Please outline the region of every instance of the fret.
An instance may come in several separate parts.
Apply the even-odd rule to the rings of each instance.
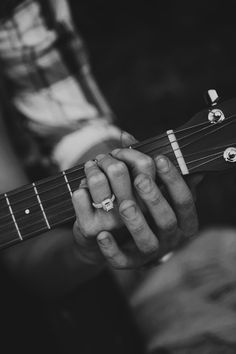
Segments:
[[[62,171],[63,176],[65,180],[67,186],[71,197],[72,197],[72,191],[69,183],[68,180],[67,176],[65,171]]]
[[[37,185],[37,189],[40,196],[41,202],[43,205],[45,214],[46,214],[48,221],[50,225],[54,225],[56,223],[61,223],[62,216],[58,216],[63,209],[66,213],[68,209],[73,208],[71,197],[71,195],[68,191],[68,185],[66,182],[63,174],[61,174],[55,178],[57,179],[51,180],[46,180],[46,182],[42,184]],[[65,216],[68,217],[68,215]]]
[[[0,199],[0,248],[2,244],[3,245],[9,245],[17,243],[21,241],[20,237],[14,222],[5,196],[1,194]]]
[[[9,210],[11,215],[11,216],[15,226],[20,240],[22,241],[23,239],[17,223],[14,213],[11,206],[10,202],[8,198],[7,193],[4,194]]]
[[[32,185],[18,189],[7,194],[10,205],[22,237],[24,240],[25,236],[27,238],[29,233],[31,232],[33,233],[38,231],[36,230],[42,230],[47,231],[48,229],[47,225],[46,225],[44,216],[41,209],[40,204],[34,189]]]
[[[36,187],[35,183],[32,183],[33,188],[40,206],[44,218],[48,229],[52,229],[51,228],[46,215],[44,209],[43,205],[42,204],[41,199],[38,193],[37,187]],[[28,213],[28,208],[27,210],[27,215]]]
[[[79,168],[79,170],[77,166],[77,168],[73,168],[66,171],[66,174],[68,182],[70,186],[72,192],[74,192],[77,188],[78,190],[81,181],[85,176],[83,168]],[[80,167],[82,167],[81,165]]]

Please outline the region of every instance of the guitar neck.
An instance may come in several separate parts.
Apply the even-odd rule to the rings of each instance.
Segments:
[[[32,237],[48,231],[75,219],[75,214],[71,198],[74,191],[79,187],[81,180],[85,177],[83,164],[59,173],[52,177],[47,178],[19,188],[4,194],[0,194],[0,249],[2,249],[21,242]],[[168,137],[166,134],[158,138],[159,148],[153,145],[157,138],[150,139],[146,142],[136,144],[131,147],[146,153],[152,156],[158,152],[168,155],[173,161],[175,156],[170,146]]]
[[[79,186],[81,180],[85,177],[83,165],[80,165],[59,173],[55,176],[27,185],[7,193],[0,195],[0,249],[10,246],[37,235],[45,232],[67,222],[74,220],[75,216],[73,205],[71,200],[72,194]],[[176,131],[170,130],[163,134],[133,145],[132,148],[136,149],[152,157],[158,154],[163,154],[169,157],[170,159],[183,175],[196,172],[207,171],[217,171],[226,169],[232,167],[236,161],[236,141],[235,134],[236,115],[230,113],[236,110],[236,100],[231,100],[224,103],[219,108],[225,111],[225,119],[219,124],[212,124],[209,121],[209,111],[205,110],[199,113],[190,120],[187,124]]]

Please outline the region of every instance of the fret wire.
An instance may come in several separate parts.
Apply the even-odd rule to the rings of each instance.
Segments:
[[[13,220],[15,226],[20,240],[22,241],[23,239],[17,223],[12,209],[10,203],[9,199],[8,198],[7,193],[4,194],[4,195],[9,208],[9,210]]]
[[[56,204],[49,207],[47,207],[47,214],[48,218],[50,216],[50,212],[54,210],[52,209],[59,208],[57,207],[62,206],[68,204],[68,203],[73,207],[71,200],[72,199],[64,200],[66,199],[62,199],[61,201]],[[0,226],[0,230],[1,232],[1,227],[5,227],[12,224],[12,222],[8,222],[4,224],[1,224]],[[38,217],[38,215],[42,215],[41,209],[40,211],[38,211],[34,212],[33,216]],[[27,216],[25,216],[21,218],[16,219],[19,221],[19,222],[24,220],[24,218],[27,222]],[[21,232],[23,232],[24,227],[21,227]],[[33,225],[34,223],[31,224],[27,223],[27,227],[29,225]],[[22,208],[21,212],[23,210]],[[54,211],[57,212],[57,211],[58,210]],[[40,219],[39,222],[41,221]]]
[[[61,217],[60,215],[64,213],[64,214],[70,212],[71,214],[70,219],[71,217],[71,219],[75,217],[75,214],[73,206],[71,204],[71,207],[64,209],[66,208],[61,209],[60,211],[56,210],[55,213],[50,214],[50,217],[59,217],[59,221],[63,219]],[[40,223],[40,220],[38,220],[31,224],[27,224],[27,226],[22,228],[21,230],[23,235],[21,240],[22,240],[27,237],[27,234],[23,233],[24,229],[34,226],[35,226]],[[47,228],[43,227],[39,228],[35,231],[40,230],[41,232],[43,231],[47,231]],[[3,234],[8,235],[10,236],[13,231],[11,233],[11,231]],[[51,225],[51,229],[53,226],[53,222]],[[0,247],[1,245],[1,237],[0,239]]]
[[[35,185],[35,183],[32,183],[32,185],[33,187],[37,198],[42,212],[47,226],[49,230],[50,228],[51,230],[51,228],[46,215],[41,201],[40,197],[38,193],[38,191]]]
[[[69,183],[67,178],[66,173],[64,170],[62,173],[64,178],[66,182],[66,184],[68,188],[71,198],[72,196],[72,191]]]

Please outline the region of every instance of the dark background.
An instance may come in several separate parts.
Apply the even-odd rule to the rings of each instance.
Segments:
[[[116,1],[100,0],[74,1],[70,0],[75,21],[87,45],[89,52],[94,74],[104,94],[116,115],[122,128],[130,132],[140,139],[155,135],[167,130],[176,128],[191,118],[193,114],[206,107],[203,97],[204,92],[210,88],[215,88],[222,99],[235,97],[236,87],[236,20],[235,16],[236,8],[234,1],[169,1]],[[219,224],[236,225],[236,218],[235,197],[236,193],[235,173],[206,176],[198,194],[198,208],[202,226]]]
[[[139,1],[135,3],[130,1],[86,0],[81,1],[70,0],[74,19],[87,45],[94,74],[105,96],[117,117],[120,126],[133,134],[140,140],[177,127],[187,121],[195,113],[205,107],[203,93],[209,88],[216,88],[222,99],[234,97],[236,93],[236,13],[234,1]],[[11,305],[6,309],[8,322],[4,322],[4,333],[13,331],[13,342],[6,337],[9,348],[15,345],[25,352],[43,353],[79,353],[83,354],[102,353],[139,354],[142,350],[140,337],[132,321],[124,300],[109,275],[104,274],[99,278],[84,286],[67,298],[44,304],[32,297],[29,302],[29,294],[19,293],[19,289],[8,289],[6,303]],[[236,225],[236,216],[235,200],[236,192],[235,171],[225,174],[214,174],[205,177],[199,188],[197,204],[202,228],[208,225]]]

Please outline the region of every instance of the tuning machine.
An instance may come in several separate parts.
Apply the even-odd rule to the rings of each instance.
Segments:
[[[209,122],[214,124],[221,123],[225,118],[224,112],[216,107],[219,100],[219,97],[217,91],[214,89],[210,89],[206,92],[205,97],[205,99],[208,105],[210,106],[208,116],[208,120],[211,121]]]
[[[231,162],[236,162],[236,148],[234,147],[230,147],[228,148],[224,151],[223,156],[225,160],[225,161],[229,162],[233,163]]]

